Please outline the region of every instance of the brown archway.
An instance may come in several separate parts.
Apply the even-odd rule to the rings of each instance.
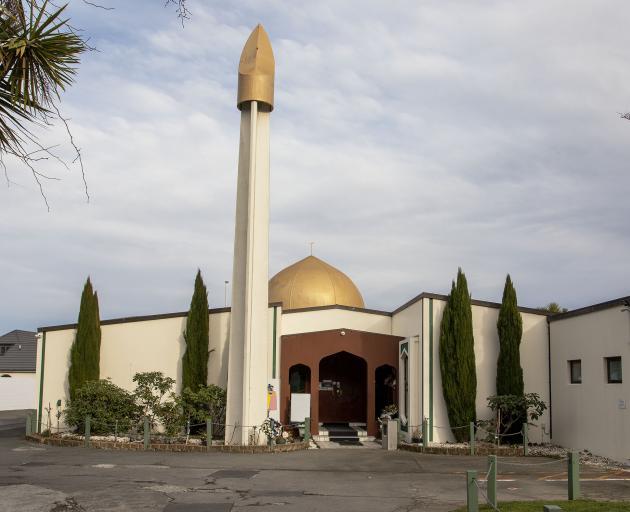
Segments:
[[[325,358],[344,352],[363,361],[366,368],[364,381],[365,387],[365,396],[363,420],[357,422],[367,423],[368,435],[376,435],[378,429],[375,394],[376,380],[376,368],[386,365],[398,370],[398,344],[403,338],[397,336],[346,329],[331,330],[285,335],[281,337],[281,368],[280,372],[281,388],[281,422],[290,423],[290,410],[291,388],[290,377],[291,369],[297,365],[307,366],[310,370],[311,420],[311,432],[317,433],[321,422],[320,417],[320,385],[328,385],[322,382],[326,377],[320,375],[320,362]],[[352,373],[345,369],[344,374]],[[340,379],[328,379],[340,382]]]
[[[320,387],[319,392],[319,422],[324,423],[367,423],[366,410],[367,396],[367,364],[364,359],[345,351],[341,351],[335,354],[325,357],[320,361],[319,368]]]

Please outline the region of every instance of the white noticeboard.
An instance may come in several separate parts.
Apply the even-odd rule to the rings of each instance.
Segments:
[[[304,422],[305,418],[310,416],[310,394],[306,393],[292,393],[291,398],[290,411],[291,409],[290,418],[290,422],[300,423]]]

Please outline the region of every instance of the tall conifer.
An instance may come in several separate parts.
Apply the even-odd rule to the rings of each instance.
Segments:
[[[499,353],[497,365],[496,390],[496,395],[515,395],[522,396],[524,392],[523,372],[520,362],[520,346],[522,335],[522,319],[518,309],[516,292],[509,274],[507,274],[497,325],[499,340]]]
[[[94,291],[89,276],[82,292],[77,330],[70,354],[70,366],[68,375],[70,398],[74,398],[76,391],[88,381],[98,380],[100,376],[100,351],[101,337],[98,298]]]
[[[206,287],[201,276],[200,270],[198,270],[195,281],[194,290],[187,319],[186,328],[184,336],[186,347],[182,362],[182,389],[190,388],[193,392],[201,386],[207,385],[207,376],[209,337],[209,315],[207,293]]]
[[[457,441],[465,441],[468,437],[468,428],[453,428],[467,425],[476,420],[476,391],[477,387],[471,302],[465,276],[460,267],[458,271],[457,280],[453,284],[442,317],[440,339],[440,363],[443,393],[446,404],[449,421],[453,434]]]

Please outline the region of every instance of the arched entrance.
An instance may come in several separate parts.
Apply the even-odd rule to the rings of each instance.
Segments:
[[[390,405],[395,405],[397,402],[397,393],[396,368],[388,364],[377,367],[375,371],[375,413],[377,418],[380,416],[385,408]]]
[[[290,393],[310,393],[311,372],[309,367],[303,364],[295,364],[289,370],[289,377]]]
[[[366,413],[367,395],[367,364],[365,360],[348,352],[342,351],[321,359],[319,366],[319,378],[320,382],[319,397],[319,422],[324,423],[367,423]]]

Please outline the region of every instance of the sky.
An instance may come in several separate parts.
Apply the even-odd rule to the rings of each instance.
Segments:
[[[224,306],[225,280],[231,281],[239,127],[236,93],[238,58],[249,33],[260,21],[270,36],[276,60],[275,109],[271,116],[271,185],[270,276],[309,254],[309,243],[314,241],[314,254],[348,274],[362,291],[367,307],[391,311],[421,292],[448,293],[459,266],[465,271],[473,298],[500,302],[506,274],[512,275],[520,305],[534,307],[555,301],[571,309],[630,294],[630,123],[617,113],[630,111],[630,4],[625,0],[467,1],[395,1],[188,0],[191,17],[183,26],[163,0],[101,0],[107,11],[70,0],[69,17],[97,49],[82,56],[75,83],[62,96],[61,105],[83,157],[90,199],[87,203],[77,162],[68,170],[55,161],[40,161],[41,169],[60,179],[43,183],[51,211],[47,210],[31,174],[7,159],[9,183],[0,180],[0,332],[76,322],[82,286],[89,274],[99,294],[101,319],[188,310],[197,268],[203,273],[212,307]],[[61,126],[40,133],[41,141],[72,162],[72,148]]]

